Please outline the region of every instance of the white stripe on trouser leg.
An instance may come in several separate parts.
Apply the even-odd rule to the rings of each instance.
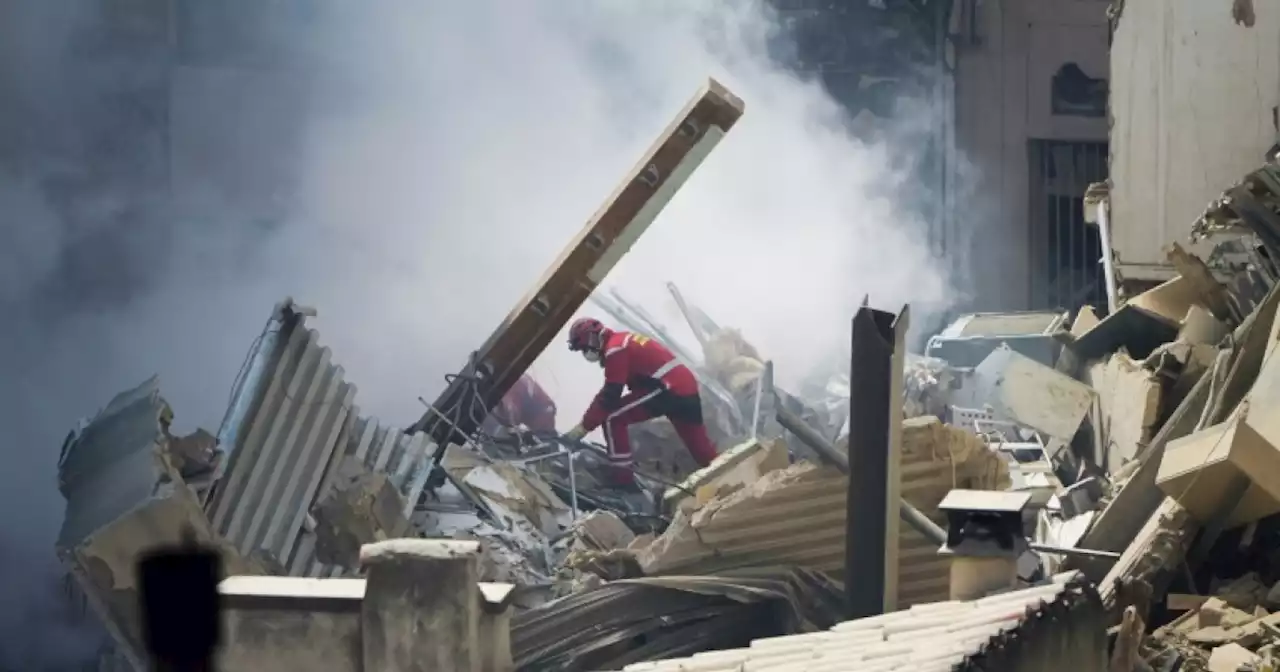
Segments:
[[[612,429],[612,425],[611,421],[622,414],[641,405],[664,391],[661,389],[656,389],[646,394],[615,410],[606,417],[604,424],[606,443],[611,461],[618,461],[620,456],[615,454],[615,444]],[[626,461],[630,461],[629,453],[626,457]]]

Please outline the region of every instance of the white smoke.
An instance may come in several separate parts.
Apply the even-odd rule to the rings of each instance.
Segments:
[[[544,270],[708,75],[717,78],[746,102],[746,114],[614,272],[609,281],[674,327],[680,323],[664,287],[671,280],[719,321],[738,327],[777,364],[781,377],[797,376],[848,339],[849,319],[865,294],[885,309],[911,303],[916,316],[945,307],[952,293],[927,256],[922,225],[894,195],[904,179],[890,159],[920,148],[863,144],[849,136],[846,115],[822,88],[771,60],[767,46],[779,37],[771,14],[752,0],[601,2],[565,1],[418,3],[395,0],[328,4],[304,17],[260,16],[255,31],[220,34],[212,17],[179,23],[178,39],[198,43],[168,75],[167,114],[150,116],[103,102],[130,86],[128,58],[116,71],[88,56],[68,66],[67,52],[81,53],[82,34],[71,27],[105,20],[80,4],[51,0],[26,7],[0,6],[0,55],[25,58],[23,68],[0,65],[0,303],[0,404],[6,447],[0,536],[13,564],[48,563],[62,507],[54,482],[59,441],[78,416],[91,415],[115,393],[157,372],[181,427],[216,427],[243,356],[274,303],[287,294],[319,310],[318,328],[359,389],[358,404],[390,421],[409,423],[422,412],[417,397],[433,398]],[[573,423],[598,383],[599,371],[566,354],[559,337],[534,370]],[[1,641],[34,641],[23,606],[48,597],[15,572],[0,622]],[[263,69],[251,44],[288,45],[273,52],[293,65]],[[106,143],[130,130],[153,141]],[[4,40],[41,29],[46,40]],[[17,660],[40,660],[31,644]],[[146,178],[152,165],[162,165],[163,178]],[[215,2],[190,12],[218,12]]]

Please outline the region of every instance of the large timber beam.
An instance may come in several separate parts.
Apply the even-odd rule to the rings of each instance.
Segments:
[[[743,102],[717,82],[711,79],[666,129],[600,209],[570,243],[529,294],[518,305],[486,341],[418,422],[408,429],[408,433],[425,432],[438,444],[437,459],[448,444],[463,442],[522,375],[659,214],[671,198],[743,114]]]

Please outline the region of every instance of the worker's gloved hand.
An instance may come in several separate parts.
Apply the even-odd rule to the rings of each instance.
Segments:
[[[565,439],[571,441],[579,441],[585,437],[587,433],[582,425],[577,425],[561,436]]]

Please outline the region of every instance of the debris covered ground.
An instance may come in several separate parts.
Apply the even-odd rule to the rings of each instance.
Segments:
[[[1175,245],[1168,252],[1178,277],[1118,300],[1113,310],[1088,305],[1063,312],[965,315],[930,341],[924,353],[903,360],[893,473],[903,506],[957,535],[949,494],[977,491],[1020,493],[1011,509],[1028,543],[1019,545],[1007,597],[961,596],[956,563],[922,522],[893,528],[891,600],[905,621],[846,621],[845,588],[866,578],[847,575],[850,520],[860,515],[849,502],[850,398],[859,373],[837,364],[792,391],[776,385],[769,355],[670,288],[698,342],[688,345],[618,292],[600,290],[591,297],[616,325],[666,343],[700,378],[705,417],[722,452],[717,462],[699,471],[666,421],[652,421],[632,431],[640,494],[607,488],[600,447],[525,432],[475,433],[443,452],[429,432],[407,432],[360,413],[354,391],[306,321],[310,310],[282,301],[247,368],[262,384],[252,396],[238,388],[223,429],[176,438],[168,432],[172,414],[155,379],[122,394],[68,439],[62,450],[59,485],[69,504],[58,548],[127,659],[137,659],[140,639],[131,564],[139,551],[189,531],[224,554],[230,573],[315,577],[358,576],[362,546],[402,536],[478,541],[482,552],[479,581],[513,584],[512,658],[521,669],[747,669],[748,659],[878,658],[886,669],[918,669],[919,653],[891,645],[901,628],[953,632],[957,613],[978,619],[936,660],[959,665],[1024,625],[1025,614],[1106,611],[1111,670],[1275,669],[1280,650],[1280,365],[1272,357],[1280,331],[1275,260],[1280,254],[1280,166],[1267,163],[1211,206],[1192,232],[1217,244],[1204,260]],[[642,663],[730,648],[691,667]]]

